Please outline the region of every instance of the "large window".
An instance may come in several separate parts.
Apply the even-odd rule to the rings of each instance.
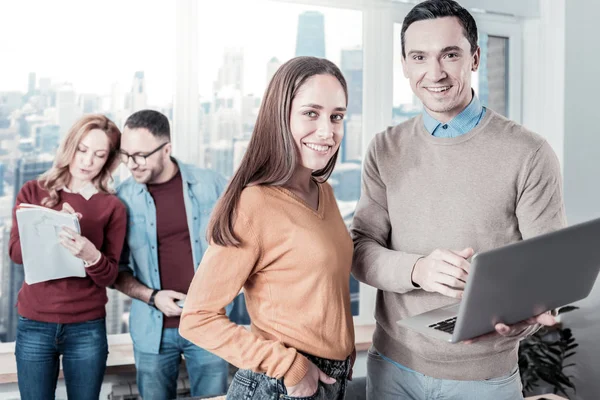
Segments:
[[[258,0],[237,0],[214,2],[208,8],[204,2],[174,2],[165,0],[116,2],[111,0],[94,10],[94,24],[90,24],[90,12],[77,2],[62,0],[50,3],[39,0],[12,3],[13,16],[0,26],[0,38],[14,38],[0,41],[0,53],[6,61],[0,79],[0,234],[3,247],[0,269],[0,341],[14,341],[17,321],[14,305],[23,279],[23,268],[9,261],[7,248],[14,199],[21,186],[49,168],[59,141],[75,120],[85,113],[104,113],[121,127],[131,113],[144,108],[156,109],[166,114],[172,122],[175,155],[199,166],[215,169],[229,179],[237,167],[246,148],[267,83],[280,65],[296,55],[309,55],[328,58],[340,67],[348,81],[349,104],[339,162],[330,180],[345,220],[349,224],[359,197],[362,148],[362,13],[358,11]],[[109,334],[128,333],[130,298],[114,290],[108,290],[107,329]],[[177,81],[180,68],[192,56],[197,56],[196,77],[182,84],[197,83],[197,97],[178,104]],[[177,119],[187,117],[178,108],[194,104],[195,99],[197,126]],[[238,299],[234,316],[240,322],[247,322],[243,299]],[[358,314],[359,283],[352,279],[353,314]],[[128,177],[127,168],[120,167],[116,174],[117,183]],[[178,27],[182,14],[193,25]],[[177,45],[197,45],[178,52]],[[184,14],[191,9],[197,12],[193,17]],[[68,14],[58,11],[69,8]]]
[[[349,104],[339,162],[330,180],[346,223],[350,224],[360,192],[361,159],[371,136],[387,127],[419,114],[421,107],[400,71],[400,24],[413,5],[395,1],[325,0],[224,0],[218,1],[172,0],[106,0],[92,11],[76,0],[9,0],[10,7],[3,3],[3,21],[0,25],[0,52],[3,61],[0,76],[0,241],[3,250],[0,259],[0,341],[14,341],[16,322],[15,300],[23,279],[23,268],[10,262],[7,249],[15,195],[24,183],[48,169],[59,141],[73,121],[85,113],[104,112],[120,126],[132,112],[148,107],[165,113],[172,122],[175,155],[184,161],[215,170],[230,178],[244,154],[267,82],[280,64],[297,55],[313,55],[330,59],[340,67],[349,85]],[[482,65],[472,84],[484,104],[514,120],[521,121],[521,26],[517,17],[476,13],[482,51]],[[110,289],[106,323],[110,334],[128,333],[129,298]],[[351,280],[353,314],[357,323],[372,323],[376,290]],[[238,301],[234,318],[247,323],[242,299]],[[129,176],[125,168],[117,170],[117,183]]]
[[[127,116],[134,111],[149,107],[171,114],[175,65],[173,61],[175,53],[175,8],[170,0],[135,0],[124,2],[108,0],[92,9],[82,2],[63,0],[49,2],[38,0],[26,0],[3,3],[3,21],[0,25],[0,52],[3,61],[0,76],[0,235],[2,246],[0,261],[0,341],[14,341],[17,318],[15,304],[23,279],[23,267],[11,262],[8,256],[8,240],[11,227],[11,212],[17,192],[25,182],[35,178],[49,168],[59,141],[76,119],[86,113],[104,113],[121,127]],[[108,333],[127,332],[129,299],[117,291],[109,290],[107,312]]]

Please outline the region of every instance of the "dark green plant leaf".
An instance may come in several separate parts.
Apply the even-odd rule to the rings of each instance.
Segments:
[[[573,363],[565,365],[563,360],[576,354],[574,350],[578,345],[575,340],[570,329],[559,326],[550,331],[541,329],[534,334],[521,341],[519,351],[519,367],[523,384],[524,393],[532,390],[539,386],[540,382],[545,382],[552,385],[554,393],[559,393],[565,395],[569,388],[575,390],[575,386],[570,377],[564,374],[565,369],[574,365]],[[566,308],[566,312],[572,311],[576,308]]]
[[[558,315],[569,312],[579,309],[579,307],[575,306],[565,306],[558,309]]]

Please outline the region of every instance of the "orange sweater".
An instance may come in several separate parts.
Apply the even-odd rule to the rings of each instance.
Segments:
[[[347,229],[341,217],[331,187],[327,184],[319,184],[319,206],[317,212],[288,190],[276,187],[256,186],[244,189],[238,207],[234,231],[241,240],[240,248],[211,245],[206,252],[191,284],[182,314],[179,331],[182,336],[199,346],[208,350],[240,368],[253,370],[278,379],[283,377],[288,387],[297,384],[306,374],[309,360],[296,350],[320,357],[342,361],[350,355],[354,347],[354,332],[350,304],[349,283],[353,246]],[[247,308],[252,321],[251,332],[231,322],[225,314],[225,306],[234,299],[243,286],[245,292]]]

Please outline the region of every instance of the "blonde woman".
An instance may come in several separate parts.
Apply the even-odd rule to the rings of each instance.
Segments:
[[[108,188],[112,173],[119,162],[118,153],[121,133],[114,123],[103,115],[86,115],[75,123],[61,143],[52,168],[38,179],[27,182],[19,191],[15,207],[9,246],[10,257],[16,263],[23,263],[15,210],[20,203],[28,203],[76,214],[80,220],[81,235],[67,228],[59,234],[60,244],[85,263],[86,275],[83,279],[74,277],[48,281],[30,285],[24,283],[19,293],[17,303],[19,317],[16,342],[16,354],[19,389],[23,400],[53,399],[59,371],[59,357],[61,356],[68,398],[81,400],[98,399],[105,369],[108,351],[105,322],[106,287],[113,284],[118,274],[118,261],[126,231],[126,208]]]

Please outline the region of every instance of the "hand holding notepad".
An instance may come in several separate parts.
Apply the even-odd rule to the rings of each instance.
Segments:
[[[68,277],[86,277],[83,260],[76,257],[68,250],[60,244],[59,232],[61,232],[63,227],[67,227],[80,234],[80,227],[78,217],[76,213],[56,211],[45,207],[23,203],[17,206],[16,215],[20,239],[26,283],[31,285],[40,282]]]

